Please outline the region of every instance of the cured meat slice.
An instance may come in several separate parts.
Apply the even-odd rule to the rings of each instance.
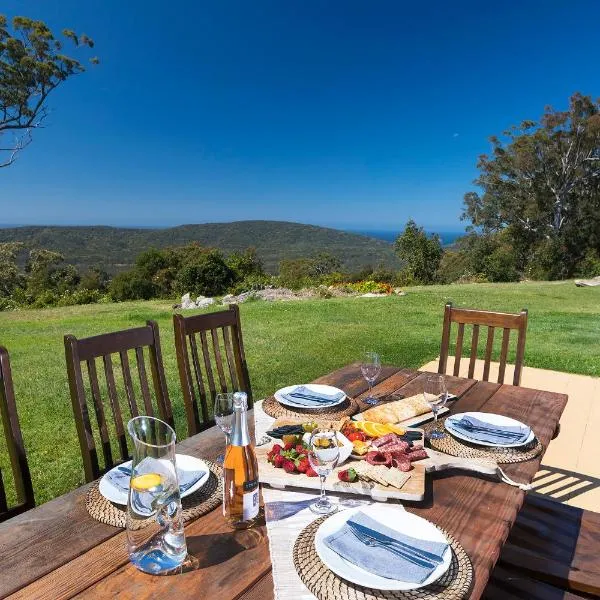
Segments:
[[[383,452],[407,452],[410,447],[408,443],[400,440],[400,441],[393,443],[387,444],[383,447],[379,447],[379,450]]]
[[[370,464],[375,465],[383,465],[391,468],[392,462],[392,456],[390,453],[386,452],[373,451],[368,453],[366,457],[366,461]]]
[[[392,465],[396,468],[401,471],[406,472],[410,471],[413,468],[409,459],[398,459],[394,458],[392,461]]]
[[[372,441],[372,445],[379,448],[389,443],[397,441],[399,439],[396,433],[390,433],[376,439]]]
[[[428,458],[427,452],[422,448],[419,449],[408,454],[408,457],[411,462],[420,460]]]

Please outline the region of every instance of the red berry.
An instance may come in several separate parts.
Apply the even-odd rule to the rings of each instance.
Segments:
[[[303,444],[298,444],[295,446],[295,450],[300,454],[301,454],[304,452],[304,448]]]
[[[314,469],[310,465],[306,472],[306,475],[310,477],[317,477],[318,475]]]
[[[294,447],[295,446],[291,443],[286,443],[284,447],[284,451],[288,451],[293,449]]]
[[[297,463],[296,467],[299,472],[302,473],[306,473],[310,467],[310,464],[307,458],[301,458]]]
[[[296,470],[296,466],[294,462],[290,460],[284,459],[283,463],[283,467],[286,472],[289,473],[294,473]]]
[[[284,463],[287,460],[282,455],[278,454],[274,456],[274,466],[278,468],[279,468],[283,467]]]
[[[279,444],[274,444],[271,450],[272,453],[274,454],[278,453],[282,450],[282,446]]]

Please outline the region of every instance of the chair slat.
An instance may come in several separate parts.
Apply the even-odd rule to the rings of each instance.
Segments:
[[[127,439],[115,383],[113,366],[110,354],[103,357],[104,370],[107,386],[109,400],[115,425],[115,429],[119,446],[121,459],[124,461],[128,460],[129,453],[127,445]]]
[[[172,409],[169,399],[166,378],[164,372],[159,331],[157,323],[149,320],[148,324],[153,331],[154,343],[148,347],[150,356],[150,364],[153,384],[156,395],[156,399],[160,418],[174,428],[174,423]]]
[[[468,374],[468,378],[473,378],[474,376],[475,365],[477,356],[478,345],[479,331],[479,324],[474,324],[473,327],[471,346],[471,353],[470,357]]]
[[[459,323],[458,330],[455,357],[454,370],[453,372],[454,376],[459,376],[460,368],[460,362],[462,357],[462,353],[464,332],[464,323]]]
[[[8,513],[8,506],[2,473],[0,470],[0,516]]]
[[[88,371],[91,393],[98,426],[100,434],[105,465],[111,465],[113,464],[109,433],[106,421],[102,399],[100,393],[96,368],[95,363],[95,359],[91,358],[86,361]]]
[[[142,396],[144,403],[146,415],[153,415],[154,412],[148,384],[148,380],[145,367],[143,350],[140,346],[135,349],[136,360]]]
[[[235,365],[235,360],[232,346],[231,342],[231,338],[228,327],[222,327],[222,333],[229,371],[232,387],[233,391],[239,389],[239,385],[236,372]]]
[[[484,363],[483,380],[488,382],[489,378],[490,365],[492,354],[495,330],[493,326],[489,326],[488,331],[486,349]]]
[[[201,342],[202,352],[204,360],[205,371],[207,379],[208,385],[209,390],[211,395],[210,399],[211,405],[214,403],[216,395],[216,389],[210,357],[207,340],[206,331],[200,331],[199,333]]]
[[[500,361],[499,366],[498,383],[503,383],[505,374],[506,365],[508,349],[510,334],[510,328],[504,328],[501,349]]]
[[[121,351],[119,354],[120,358],[122,373],[126,396],[130,410],[130,414],[132,418],[139,416],[139,412],[137,407],[131,374],[129,359],[127,351]]]
[[[220,347],[219,341],[216,329],[211,329],[211,335],[216,366],[219,379],[220,386],[223,393],[228,391],[222,363]]]
[[[208,420],[207,395],[202,375],[202,374],[195,334],[191,334],[189,338],[196,381],[198,387],[203,420]],[[200,425],[198,421],[197,425]]]

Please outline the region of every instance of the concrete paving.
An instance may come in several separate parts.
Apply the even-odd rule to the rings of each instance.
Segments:
[[[540,369],[524,366],[521,385],[525,387],[568,394],[569,399],[561,420],[561,428],[559,436],[551,442],[544,457],[541,467],[534,480],[535,491],[571,505],[600,512],[600,378]],[[437,372],[438,359],[422,366],[421,370]],[[480,379],[483,371],[483,360],[476,360],[475,379]],[[498,363],[492,363],[490,371],[490,381],[496,381],[498,370]],[[467,378],[468,360],[462,359],[461,364],[460,375]],[[505,376],[505,382],[511,383],[514,369],[508,364]],[[448,357],[448,372],[452,371],[454,364],[454,357]]]

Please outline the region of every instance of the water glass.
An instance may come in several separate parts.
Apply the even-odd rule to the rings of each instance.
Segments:
[[[226,446],[228,446],[230,442],[230,437],[234,421],[234,412],[233,403],[234,393],[231,392],[227,393],[219,393],[216,395],[214,407],[214,414],[215,422],[224,433],[226,438]],[[219,464],[223,464],[224,460],[224,454],[220,454],[216,460]]]
[[[437,427],[438,410],[447,403],[447,393],[445,379],[443,374],[430,374],[426,376],[424,384],[424,398],[431,408],[434,415],[434,425],[429,435],[430,438],[437,439],[445,437],[445,433]]]
[[[366,404],[373,405],[377,404],[379,402],[378,398],[372,396],[372,388],[374,383],[381,371],[381,363],[379,355],[374,352],[367,352],[364,356],[361,365],[361,371],[363,376],[369,385],[369,395],[363,400]]]
[[[175,461],[175,431],[166,423],[150,416],[141,416],[128,421],[128,431],[133,440],[134,447],[126,519],[126,524],[129,556],[132,563],[140,570],[147,573],[158,574],[168,573],[181,566],[187,554],[180,494]]]
[[[337,506],[330,501],[326,496],[324,485],[326,478],[337,465],[339,458],[339,445],[335,430],[322,428],[318,428],[313,431],[310,439],[308,459],[310,464],[320,478],[320,498],[310,505],[310,509],[317,514],[328,514],[337,510]]]

